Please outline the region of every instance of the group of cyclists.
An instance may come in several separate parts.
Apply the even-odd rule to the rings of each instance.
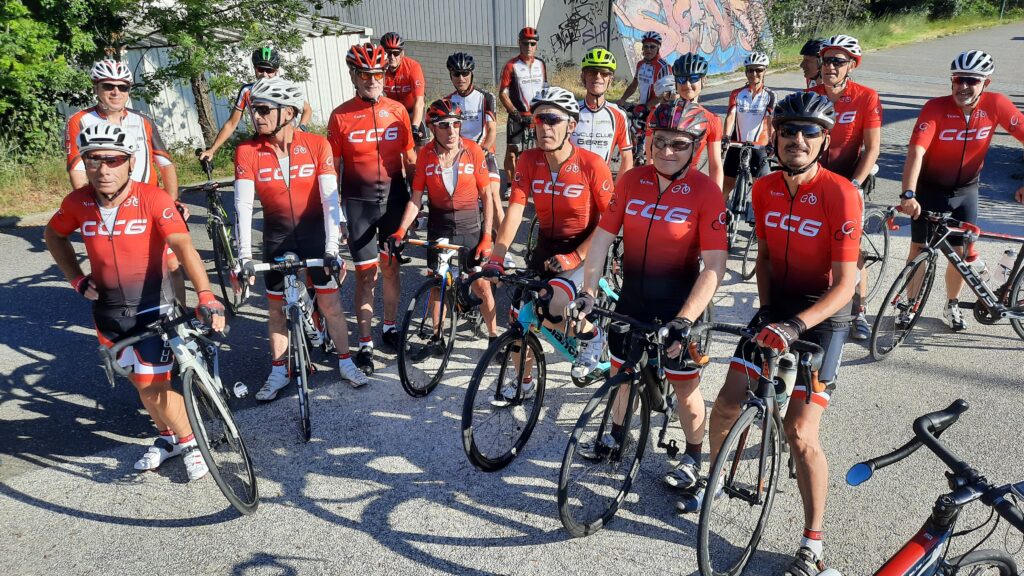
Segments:
[[[819,438],[821,420],[837,385],[843,345],[849,335],[864,340],[869,333],[862,296],[867,286],[859,267],[864,184],[872,174],[880,151],[882,111],[878,93],[850,78],[864,56],[857,40],[845,34],[807,42],[802,51],[807,90],[781,97],[764,85],[769,56],[754,51],[744,61],[745,85],[731,92],[725,122],[699,102],[709,63],[700,53],[683,54],[670,65],[660,54],[662,37],[656,32],[645,33],[633,81],[617,104],[606,99],[618,66],[612,53],[597,47],[583,56],[580,79],[586,97],[548,84],[545,64],[537,55],[538,32],[529,26],[519,31],[519,54],[504,66],[497,96],[475,85],[473,55],[457,51],[446,60],[454,92],[427,105],[422,68],[405,51],[402,36],[390,31],[376,44],[354,45],[344,56],[356,94],[331,112],[325,137],[303,130],[311,114],[301,87],[280,75],[281,58],[274,48],[261,48],[251,55],[256,81],[241,87],[233,114],[203,157],[212,157],[248,112],[254,134],[235,150],[236,283],[254,283],[253,263],[295,253],[301,258],[324,258],[324,267],[306,271],[328,331],[336,344],[340,378],[356,388],[366,385],[375,368],[373,329],[375,290],[383,282],[382,344],[395,350],[400,344],[395,322],[401,291],[399,247],[416,224],[425,198],[430,207],[425,235],[466,247],[459,265],[499,274],[513,265],[508,256],[531,201],[538,225],[538,240],[525,265],[550,283],[549,325],[573,309],[580,348],[571,373],[580,377],[594,370],[607,348],[614,373],[623,365],[625,335],[607,333],[589,320],[610,246],[621,238],[623,278],[615,311],[648,322],[661,320],[667,329],[665,373],[675,389],[686,447],[665,483],[680,490],[679,511],[695,512],[706,497],[700,483],[705,435],[712,461],[740,412],[750,377],[759,375],[763,349],[785,352],[796,339],[812,340],[826,351],[816,382],[797,380],[785,419],[804,512],[804,530],[788,575],[814,575],[825,569],[822,535],[829,469]],[[68,168],[72,189],[44,231],[49,251],[74,290],[91,301],[98,338],[108,346],[185,303],[184,274],[198,293],[197,315],[219,330],[225,326],[224,309],[212,294],[202,260],[191,243],[173,165],[153,120],[126,107],[134,78],[125,63],[104,59],[91,69],[97,104],[70,117],[67,132]],[[964,222],[976,222],[979,174],[996,125],[1024,143],[1021,114],[1004,95],[988,91],[995,62],[984,52],[969,49],[951,63],[951,95],[927,101],[913,130],[903,176],[902,210],[914,218],[911,258],[926,239],[920,210],[950,211]],[[751,146],[752,220],[759,248],[756,265],[759,308],[749,324],[753,336],[738,341],[726,379],[708,418],[700,388],[700,370],[682,361],[689,334],[723,282],[728,254],[726,207],[739,169],[739,146]],[[126,350],[119,362],[133,368],[133,383],[160,434],[134,467],[148,471],[181,454],[191,480],[207,474],[188,424],[181,395],[171,387],[171,354],[156,336]],[[281,274],[265,275],[271,368],[256,399],[270,402],[289,384]],[[340,252],[346,243],[354,266],[357,331],[351,346],[339,287],[348,274]],[[966,329],[956,298],[962,283],[955,271],[947,276],[948,303],[943,314],[953,331]],[[474,284],[489,337],[497,335],[497,313],[490,283]],[[506,111],[506,205],[496,155],[498,102]],[[252,250],[254,200],[263,206],[262,251]],[[82,270],[69,237],[77,229],[84,241],[91,272]],[[609,434],[580,449],[582,454],[606,453],[619,435]],[[643,113],[647,130],[633,134],[630,118]],[[636,92],[642,111],[625,103]],[[646,163],[635,165],[641,139]]]

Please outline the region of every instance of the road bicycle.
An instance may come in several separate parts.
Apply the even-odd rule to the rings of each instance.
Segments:
[[[897,348],[907,337],[922,315],[937,273],[939,254],[943,255],[963,278],[970,289],[978,297],[976,301],[961,301],[959,307],[973,310],[974,318],[981,324],[990,325],[1007,319],[1020,338],[1024,339],[1024,249],[1020,252],[1001,286],[991,287],[965,259],[957,254],[949,240],[962,236],[965,240],[965,247],[981,237],[1024,243],[1024,237],[982,231],[975,225],[954,219],[948,213],[924,212],[919,216],[929,223],[928,239],[921,252],[905,266],[891,286],[874,321],[870,341],[871,354],[874,359],[880,360]]]
[[[641,166],[647,163],[645,147],[647,126],[647,120],[650,110],[645,104],[628,104],[625,108],[633,143],[634,166]]]
[[[230,315],[236,314],[247,296],[248,286],[242,286],[242,292],[236,293],[231,284],[231,271],[236,267],[238,250],[237,243],[232,231],[232,222],[221,200],[221,191],[234,188],[234,181],[217,182],[212,179],[213,166],[210,161],[201,159],[200,163],[208,179],[206,183],[179,189],[181,194],[200,192],[206,193],[207,217],[206,228],[213,247],[213,264],[223,301]],[[197,148],[197,156],[203,151]]]
[[[735,143],[723,148],[723,159],[729,148],[739,148],[738,170],[727,208],[727,241],[731,253],[735,248],[741,259],[741,277],[745,280],[752,278],[755,272],[758,244],[754,228],[754,217],[751,194],[755,177],[750,168],[751,159],[754,150],[757,146],[747,143]],[[747,222],[749,229],[744,239],[740,231],[740,222]],[[770,157],[766,156],[761,166],[756,169],[759,174],[764,166],[770,162]]]
[[[990,549],[984,550],[977,549],[996,531],[1000,517],[1024,535],[1024,515],[1021,505],[1024,500],[1024,482],[994,486],[978,471],[950,451],[940,439],[941,434],[956,422],[969,407],[967,402],[959,398],[946,409],[919,416],[913,423],[914,439],[892,452],[855,465],[847,473],[846,480],[849,485],[857,486],[869,480],[875,472],[905,459],[924,445],[950,469],[945,474],[951,492],[938,497],[927,520],[913,538],[875,572],[875,576],[941,576],[966,575],[1017,576],[1018,571],[1014,557],[1003,550]],[[977,500],[993,510],[984,524],[959,532],[954,532],[961,510]],[[994,519],[995,522],[986,536],[965,554],[950,559],[946,559],[952,539],[979,530]],[[837,570],[828,569],[821,576],[841,576]]]
[[[468,329],[480,337],[483,320],[478,307],[473,305],[462,297],[459,288],[466,280],[467,274],[459,270],[459,255],[466,247],[449,244],[447,237],[434,241],[407,239],[402,244],[424,247],[438,252],[438,262],[435,269],[423,271],[428,278],[415,292],[403,316],[399,329],[398,365],[400,380],[403,388],[411,397],[422,397],[429,395],[443,378],[460,326]]]
[[[300,259],[295,253],[287,252],[273,262],[253,264],[248,271],[243,267],[239,282],[246,286],[250,274],[274,271],[284,274],[283,309],[285,315],[288,345],[287,354],[287,369],[290,376],[295,378],[299,405],[299,434],[302,442],[308,442],[312,434],[309,390],[311,377],[317,370],[310,357],[310,347],[322,347],[327,354],[334,348],[326,328],[326,324],[316,311],[316,292],[311,293],[298,275],[299,270],[324,266],[324,259]]]
[[[617,235],[611,246],[609,248],[604,269],[604,277],[608,279],[612,288],[616,291],[621,290],[623,279],[624,270],[623,265],[623,250],[622,239],[621,235]],[[539,223],[536,213],[531,220],[526,241],[526,246],[525,261],[530,262],[533,250],[536,248],[539,238]]]
[[[790,452],[784,429],[782,411],[787,401],[787,384],[780,371],[782,355],[769,348],[761,347],[760,352],[762,359],[761,373],[755,381],[751,379],[740,415],[729,431],[711,467],[708,477],[698,485],[704,489],[698,524],[698,565],[701,576],[734,576],[742,573],[757,548],[771,511],[777,490],[783,452]],[[824,354],[821,347],[811,342],[796,340],[788,349],[796,358],[795,369],[811,386],[813,393],[825,390],[816,377]],[[694,334],[698,337],[703,329],[751,338],[754,333],[744,326],[713,324],[695,327]],[[795,464],[791,454],[788,464],[790,478],[795,478]],[[804,401],[811,402],[809,392]]]
[[[542,324],[542,316],[558,316],[545,310],[553,288],[533,271],[517,271],[498,275],[485,271],[469,276],[465,286],[482,277],[496,277],[501,284],[511,287],[515,292],[510,316],[510,327],[489,346],[478,362],[468,385],[462,413],[462,434],[464,451],[472,464],[482,471],[492,472],[504,468],[521,453],[539,419],[546,387],[546,362],[541,338],[553,347],[557,353],[570,362],[575,362],[578,346],[577,338],[568,334],[569,315],[563,313],[565,327],[561,330],[553,330]],[[583,378],[571,377],[574,385],[582,387],[606,377],[610,364],[606,353],[597,368]],[[618,297],[607,281],[601,279],[596,302],[606,305]],[[464,288],[464,297],[475,306],[480,302]]]
[[[900,227],[895,224],[894,218],[899,210],[899,206],[885,207],[875,207],[865,208],[860,246],[861,259],[863,263],[862,271],[868,284],[863,300],[865,304],[871,301],[879,292],[884,283],[890,240],[890,230],[896,230]]]
[[[179,306],[173,313],[149,324],[140,333],[120,340],[109,348],[101,346],[99,352],[109,380],[113,387],[115,373],[130,379],[130,371],[119,363],[118,358],[123,350],[143,340],[156,336],[161,338],[174,356],[177,374],[180,378],[187,416],[200,451],[216,484],[230,503],[238,512],[248,515],[257,509],[259,496],[256,475],[240,431],[230,408],[229,395],[221,380],[219,372],[219,344],[210,337],[210,331]]]

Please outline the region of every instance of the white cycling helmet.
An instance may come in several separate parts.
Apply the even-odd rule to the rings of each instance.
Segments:
[[[304,93],[301,87],[294,83],[279,76],[268,78],[263,78],[259,80],[252,86],[250,95],[254,103],[260,101],[282,106],[290,106],[295,108],[297,112],[301,112],[304,106],[305,100]]]
[[[127,65],[119,61],[109,59],[105,59],[95,63],[90,71],[91,78],[94,83],[108,80],[123,81],[132,84],[133,80],[133,75]]]
[[[966,74],[987,77],[991,75],[994,71],[994,59],[988,54],[979,50],[970,50],[962,53],[954,59],[951,65],[951,70],[952,74]]]
[[[135,151],[135,145],[129,142],[127,135],[120,127],[104,121],[85,128],[79,133],[77,141],[79,153],[83,154],[95,150],[103,150],[120,152],[132,156]]]
[[[661,96],[667,93],[675,94],[676,90],[676,86],[675,77],[670,74],[659,79],[655,84],[655,95]]]
[[[744,67],[760,66],[767,67],[770,61],[767,53],[755,51],[748,54],[744,61]]]
[[[552,86],[543,89],[534,96],[531,102],[530,109],[533,113],[539,106],[546,105],[551,105],[559,108],[566,112],[572,118],[578,121],[579,117],[579,105],[577,99],[569,90],[556,86]]]
[[[831,37],[821,44],[820,51],[820,55],[826,51],[832,49],[838,49],[849,55],[859,65],[861,61],[862,50],[857,39],[851,36],[839,34]]]

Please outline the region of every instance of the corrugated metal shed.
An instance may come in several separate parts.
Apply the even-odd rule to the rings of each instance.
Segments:
[[[496,17],[497,27],[496,46],[516,46],[518,31],[524,26],[535,25],[543,0],[432,0],[428,2],[421,0],[368,0],[352,7],[327,7],[324,12],[347,22],[361,22],[377,30],[378,35],[390,31],[399,31],[405,39],[422,42],[439,42],[449,44],[465,44],[490,45],[492,40],[492,13]]]

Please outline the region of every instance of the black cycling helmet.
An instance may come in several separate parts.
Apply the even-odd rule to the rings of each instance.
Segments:
[[[451,55],[447,58],[446,65],[447,69],[451,72],[460,71],[469,71],[471,72],[475,70],[475,61],[472,55],[464,52],[458,52]]]
[[[673,75],[677,77],[686,77],[694,75],[705,76],[708,72],[708,61],[701,55],[694,53],[687,53],[676,59],[672,66]]]
[[[831,101],[825,96],[812,92],[796,92],[780,100],[774,109],[773,120],[773,126],[777,128],[783,123],[791,121],[807,121],[815,123],[821,126],[826,130],[831,130],[835,123],[835,110]]]
[[[380,40],[380,45],[386,50],[404,50],[404,40],[397,32],[388,32],[383,35]]]
[[[810,38],[803,46],[800,51],[800,56],[819,56],[821,46],[825,43],[825,39],[821,38]]]
[[[255,50],[252,54],[251,60],[254,67],[261,67],[277,69],[280,67],[280,56],[277,50],[271,47],[262,47]]]

